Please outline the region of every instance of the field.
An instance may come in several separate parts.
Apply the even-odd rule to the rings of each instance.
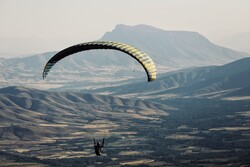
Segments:
[[[202,99],[176,99],[172,100],[155,100],[156,102],[173,107],[164,112],[160,110],[134,111],[130,109],[113,111],[105,111],[93,113],[97,117],[76,117],[77,114],[68,117],[68,121],[33,125],[35,127],[56,129],[59,133],[53,137],[49,136],[44,136],[39,139],[8,139],[8,137],[2,138],[0,142],[1,166],[108,166],[209,166],[250,166],[250,161],[249,157],[250,149],[250,108],[249,101],[229,101]],[[100,140],[106,136],[105,154],[100,157],[95,156],[93,146],[93,137]],[[23,125],[22,127],[32,129],[31,125]]]

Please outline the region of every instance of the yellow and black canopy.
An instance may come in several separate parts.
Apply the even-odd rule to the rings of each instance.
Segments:
[[[156,70],[155,65],[151,58],[145,53],[129,45],[122,43],[118,42],[106,41],[95,41],[93,42],[88,42],[75,45],[67,48],[59,52],[50,59],[45,66],[43,72],[43,79],[45,79],[51,69],[57,62],[66,57],[72,54],[82,51],[97,49],[111,49],[120,51],[125,53],[129,55],[135,59],[142,65],[146,72],[148,77],[148,82],[152,81],[156,79]]]

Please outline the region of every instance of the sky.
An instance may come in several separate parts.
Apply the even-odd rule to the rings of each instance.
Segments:
[[[113,30],[117,24],[133,25],[144,24],[159,28],[166,30],[179,30],[199,32],[213,42],[219,41],[224,38],[228,38],[237,34],[248,32],[250,31],[250,0],[0,0],[0,57],[7,57],[60,50],[68,46],[82,42],[90,41],[100,39],[105,32]]]

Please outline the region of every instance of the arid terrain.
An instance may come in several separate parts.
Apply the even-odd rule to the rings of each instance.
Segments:
[[[111,166],[146,166],[223,167],[227,166],[238,167],[250,167],[250,55],[217,45],[198,32],[182,31],[168,31],[142,24],[133,26],[119,24],[112,31],[104,33],[100,40],[121,42],[129,44],[147,53],[153,60],[157,70],[157,79],[152,82],[147,82],[147,74],[139,63],[128,55],[119,51],[103,50],[90,50],[71,55],[57,63],[49,73],[47,79],[43,80],[42,73],[47,61],[59,51],[46,52],[18,58],[0,58],[0,166],[6,167],[27,166],[33,167],[44,166],[59,166],[63,167],[78,166]],[[104,154],[99,157],[94,155],[93,138],[101,140],[105,137]]]
[[[250,140],[250,109],[249,100],[232,101],[209,99],[196,99],[186,98],[163,100],[158,99],[150,100],[125,99],[111,96],[71,93],[58,93],[20,87],[8,87],[0,90],[1,105],[0,150],[1,159],[0,166],[98,166],[249,166]],[[93,146],[93,137],[99,140],[106,137],[105,154],[99,157],[95,156]]]

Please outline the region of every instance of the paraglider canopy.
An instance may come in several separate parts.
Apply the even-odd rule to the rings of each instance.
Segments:
[[[88,42],[75,45],[67,48],[59,52],[50,59],[45,66],[43,72],[43,78],[44,80],[47,76],[52,67],[59,61],[64,58],[75,53],[88,50],[99,49],[111,49],[120,51],[125,53],[129,55],[133,58],[137,60],[143,67],[145,70],[147,74],[148,80],[148,82],[152,81],[156,79],[156,70],[155,65],[152,59],[145,53],[129,45],[123,43],[110,41],[95,41],[93,42]]]

